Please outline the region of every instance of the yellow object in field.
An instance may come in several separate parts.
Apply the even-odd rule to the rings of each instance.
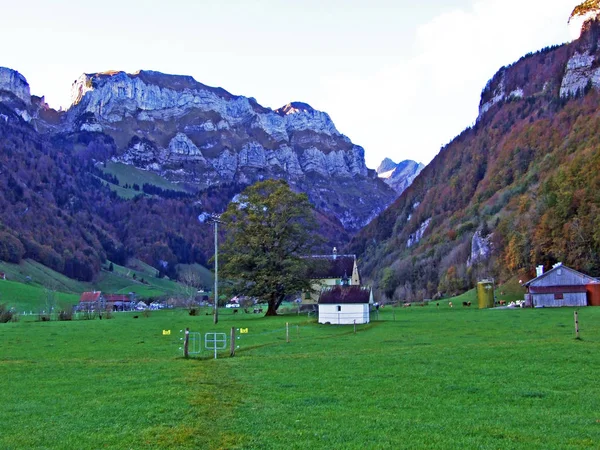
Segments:
[[[243,334],[247,334],[248,332],[248,328],[240,328],[240,333]]]
[[[483,280],[477,283],[477,289],[478,305],[480,309],[490,308],[494,308],[494,286],[493,281]]]
[[[171,330],[163,330],[162,333],[164,335],[169,335],[171,334]]]

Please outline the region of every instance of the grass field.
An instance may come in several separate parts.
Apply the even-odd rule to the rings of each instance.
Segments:
[[[291,314],[274,319],[222,309],[218,326],[213,325],[210,314],[192,317],[182,310],[161,311],[134,319],[132,313],[123,313],[110,320],[39,323],[31,321],[0,324],[0,377],[3,381],[0,448],[114,448],[364,449],[409,448],[569,449],[596,448],[600,445],[600,392],[594,373],[600,362],[600,308],[580,308],[581,341],[574,338],[573,309],[484,310],[430,306],[379,310],[379,320],[358,327],[318,325],[313,317]],[[182,359],[179,339],[185,326],[196,332],[229,332],[232,327],[249,331],[238,335],[236,356],[232,358],[223,350],[216,361],[208,350],[191,359]],[[286,343],[286,321],[289,325],[290,343]]]

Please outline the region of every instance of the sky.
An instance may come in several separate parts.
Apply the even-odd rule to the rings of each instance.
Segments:
[[[99,2],[62,0],[0,0],[0,65],[19,71],[28,80],[32,94],[43,96],[52,108],[69,107],[71,83],[82,74],[118,69],[131,73],[143,69],[190,76],[209,86],[222,87],[233,94],[254,97],[261,105],[275,109],[293,101],[301,101],[329,114],[339,131],[364,148],[367,166],[375,169],[386,156],[397,162],[408,159],[428,164],[446,143],[476,121],[481,90],[498,69],[547,46],[568,42],[578,36],[579,24],[567,24],[570,13],[580,0],[345,0],[168,0],[104,0]]]

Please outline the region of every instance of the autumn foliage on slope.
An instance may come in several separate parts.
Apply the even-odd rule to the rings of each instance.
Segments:
[[[590,87],[572,97],[559,97],[560,80],[567,60],[581,44],[577,42],[530,55],[502,71],[508,92],[517,87],[523,87],[524,97],[511,97],[496,105],[483,115],[475,126],[466,130],[443,149],[412,185],[394,204],[353,239],[350,251],[360,254],[363,272],[389,298],[412,299],[459,292],[469,288],[481,277],[509,278],[514,275],[532,276],[536,265],[548,266],[559,261],[591,274],[600,274],[600,220],[598,216],[600,205],[600,94]],[[492,256],[475,264],[468,264],[473,234],[477,231],[490,238],[493,249]],[[423,224],[428,224],[419,243],[409,242]],[[482,101],[486,100],[486,90],[493,86],[493,79],[483,92]]]

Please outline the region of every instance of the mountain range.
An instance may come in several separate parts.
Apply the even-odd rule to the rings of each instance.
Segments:
[[[149,71],[84,74],[73,83],[73,103],[67,111],[52,111],[41,97],[31,96],[26,79],[13,69],[0,69],[0,259],[13,262],[29,257],[73,278],[91,280],[107,261],[123,264],[134,256],[175,277],[177,263],[206,263],[213,246],[210,230],[201,230],[196,218],[201,211],[218,212],[247,185],[266,178],[284,178],[295,190],[306,192],[313,203],[328,247],[352,240],[343,251],[359,255],[362,278],[372,283],[379,298],[410,300],[453,294],[472,287],[480,278],[526,279],[534,275],[536,265],[551,266],[559,261],[595,276],[600,272],[600,72],[600,22],[592,15],[584,24],[580,38],[568,44],[545,48],[499,70],[482,90],[478,121],[451,141],[424,169],[414,162],[385,160],[376,172],[365,167],[364,150],[338,131],[328,115],[297,101],[275,110],[260,106],[253,98],[233,95],[222,89],[205,86],[192,78]],[[394,179],[399,172],[415,178],[408,187]]]
[[[261,106],[253,99],[201,84],[189,76],[169,75],[153,71],[140,71],[134,74],[116,71],[82,75],[72,84],[72,105],[65,111],[54,111],[41,97],[31,96],[25,76],[12,69],[0,68],[0,124],[3,148],[0,163],[5,175],[0,182],[4,211],[0,224],[6,242],[11,241],[11,250],[0,251],[0,259],[13,260],[28,257],[48,263],[71,276],[90,279],[106,258],[121,261],[134,255],[157,267],[184,262],[204,262],[211,246],[206,238],[195,236],[194,224],[189,222],[202,211],[219,212],[246,186],[267,178],[284,178],[294,190],[306,193],[316,210],[328,246],[342,246],[356,232],[380,213],[397,197],[397,193],[365,165],[364,150],[338,131],[328,114],[314,109],[306,103],[293,102],[275,110]],[[73,220],[86,214],[89,224],[77,221],[82,229],[71,234],[72,245],[60,244],[60,238]],[[64,266],[66,261],[86,261],[83,272]],[[46,220],[38,225],[39,230],[55,228],[39,235],[34,231],[36,218]],[[22,214],[32,217],[29,224],[19,218]]]

